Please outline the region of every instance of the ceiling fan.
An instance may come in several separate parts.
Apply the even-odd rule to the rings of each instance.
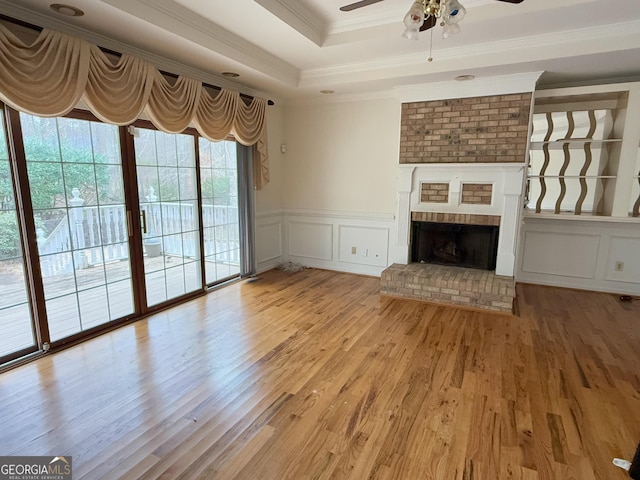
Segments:
[[[438,24],[442,27],[442,37],[446,39],[453,35],[457,34],[461,31],[459,23],[466,15],[466,8],[457,0],[414,0],[409,10],[405,16],[403,22],[406,28],[401,36],[411,40],[419,40],[419,32],[431,29]],[[361,0],[354,3],[345,5],[340,8],[341,11],[350,11],[377,3],[384,0]],[[427,61],[432,62],[431,50],[433,41],[433,30],[431,30],[430,44],[429,45],[430,55]],[[521,3],[525,0],[495,0],[513,4]]]
[[[448,17],[451,24],[457,23],[457,20],[461,19],[466,10],[456,1],[455,3],[459,5],[460,11],[453,6],[454,10],[450,10],[448,14],[444,11],[448,9],[446,3],[439,0],[415,0],[415,1],[408,15],[413,15],[413,19],[410,23],[420,22],[419,31],[425,31],[435,26],[444,12]],[[354,10],[374,4],[384,0],[363,0],[342,6],[340,10],[346,12]],[[525,0],[495,0],[507,3],[516,4],[522,3]],[[461,13],[458,19],[454,19],[457,14]],[[445,7],[440,8],[441,2]]]
[[[350,11],[377,3],[384,0],[362,0],[340,7],[340,11]],[[525,0],[496,0],[499,1],[516,4],[521,3]]]

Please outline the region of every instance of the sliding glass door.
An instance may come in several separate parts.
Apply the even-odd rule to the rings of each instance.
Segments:
[[[0,287],[2,291],[0,298],[0,358],[5,357],[20,351],[31,348],[35,348],[35,339],[25,272],[25,268],[18,217],[16,209],[16,200],[5,134],[3,113],[0,111],[0,182]]]
[[[185,134],[169,134],[145,128],[136,128],[135,147],[137,178],[144,252],[144,272],[147,306],[153,306],[202,289],[201,255],[200,250],[200,220],[198,204],[195,136]]]
[[[202,209],[204,240],[206,280],[207,284],[213,284],[230,279],[239,275],[241,266],[241,251],[240,222],[238,198],[238,165],[237,144],[233,141],[212,142],[200,137],[199,142],[202,200]]]
[[[53,342],[134,313],[132,281],[119,133],[118,127],[98,122],[68,118],[42,118],[20,113],[20,118],[37,239],[39,258],[50,338]]]
[[[0,348],[0,363],[76,339],[120,321],[134,319],[204,290],[204,286],[217,284],[252,272],[251,247],[251,193],[248,149],[231,140],[212,142],[199,137],[195,131],[172,135],[155,130],[147,121],[136,123],[148,128],[124,128],[103,123],[86,113],[76,111],[68,117],[44,118],[5,109],[9,121],[2,123],[0,150]]]

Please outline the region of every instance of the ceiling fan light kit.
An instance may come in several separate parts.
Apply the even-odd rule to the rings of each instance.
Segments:
[[[459,23],[466,16],[466,8],[457,0],[414,0],[409,10],[402,20],[406,28],[400,36],[412,40],[419,40],[419,34],[421,31],[430,30],[429,62],[433,61],[432,55],[433,33],[433,29],[438,23],[442,28],[442,38],[446,39],[461,32]],[[340,10],[347,12],[383,1],[384,0],[362,0],[340,7]],[[504,3],[517,4],[521,3],[525,0],[496,0]]]
[[[461,30],[458,24],[466,14],[466,8],[457,0],[420,0],[414,2],[404,18],[405,29],[401,36],[413,40],[419,40],[419,32],[430,28],[439,22],[443,28],[442,33],[442,38],[448,38],[453,35],[458,34]]]

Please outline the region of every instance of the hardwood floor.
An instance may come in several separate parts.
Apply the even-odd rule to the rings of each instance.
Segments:
[[[50,332],[52,341],[56,341],[96,326],[120,319],[134,312],[130,263],[124,260],[44,278]],[[0,261],[0,333],[0,357],[33,346],[35,342],[22,270],[15,274],[16,268],[5,268]],[[201,288],[199,264],[191,259],[184,260],[169,254],[156,257],[145,257],[145,267],[147,287],[147,303],[152,306]],[[239,275],[239,265],[212,262],[207,260],[205,266],[207,281],[211,282]]]
[[[538,479],[615,480],[629,477],[610,463],[613,457],[631,458],[640,439],[640,302],[621,303],[616,296],[526,285],[518,285],[518,317],[464,310],[413,301],[379,297],[379,279],[317,270],[294,273],[268,272],[257,281],[237,283],[197,300],[0,375],[0,455],[72,455],[75,479],[322,479],[416,479],[451,480]]]

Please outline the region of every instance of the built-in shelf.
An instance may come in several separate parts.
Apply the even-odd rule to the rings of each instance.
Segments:
[[[599,222],[636,224],[640,224],[640,217],[633,217],[629,216],[623,217],[616,217],[590,212],[584,212],[579,215],[569,211],[563,211],[556,213],[552,210],[543,210],[539,213],[536,213],[534,209],[525,208],[523,212],[523,220],[532,219],[567,221],[576,221]]]
[[[566,144],[572,149],[577,148],[582,148],[587,144],[594,148],[600,148],[604,146],[622,142],[622,139],[561,139],[559,140],[530,142],[530,148],[534,150],[541,150],[546,144],[550,150],[562,150]]]
[[[534,99],[534,110],[528,163],[527,204],[541,215],[550,209],[555,216],[570,210],[568,217],[576,216],[582,218],[582,212],[596,211],[599,215],[623,218],[627,215],[638,217],[638,188],[631,186],[631,182],[637,183],[638,165],[637,159],[638,129],[638,84],[613,84],[600,86],[570,88],[537,92]]]
[[[564,179],[614,179],[618,177],[613,176],[607,175],[609,176],[597,175],[588,176],[572,175],[530,175],[527,177],[531,179],[536,178],[540,178],[549,179],[553,178]]]

